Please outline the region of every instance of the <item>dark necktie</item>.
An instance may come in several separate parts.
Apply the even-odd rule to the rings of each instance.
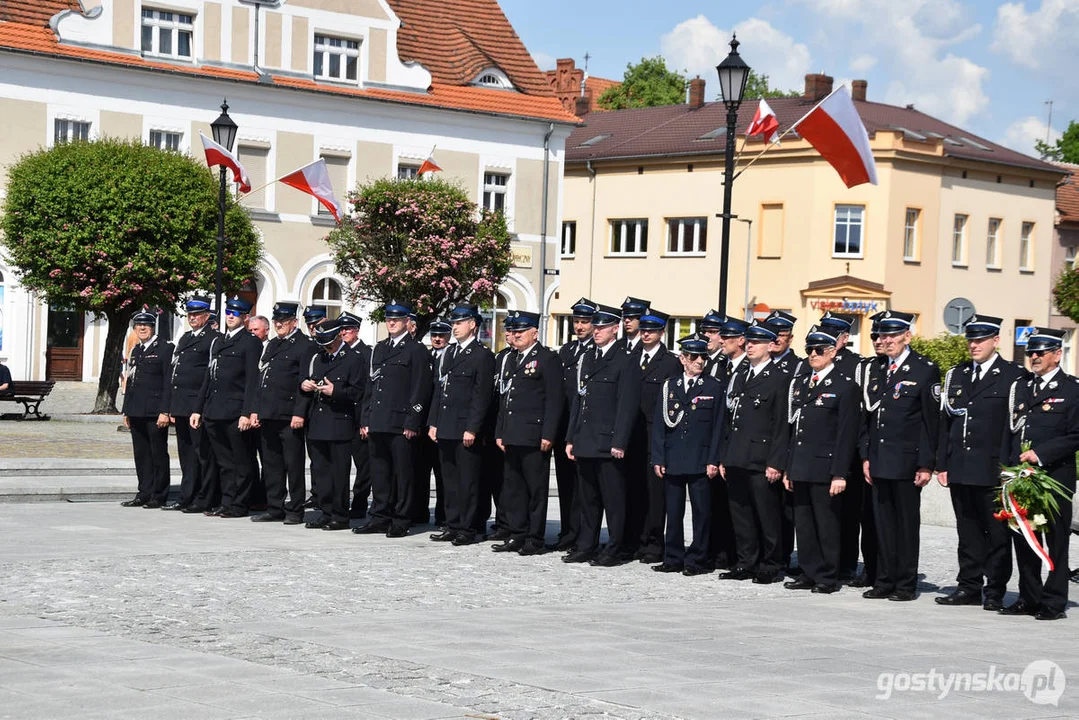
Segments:
[[[981,369],[980,365],[976,364],[974,370],[972,382],[972,388],[976,387],[980,379],[981,373]]]
[[[1037,398],[1041,393],[1044,388],[1044,381],[1042,377],[1038,377],[1035,382],[1034,391],[1034,397]]]
[[[522,357],[520,351],[514,351],[511,362],[511,372],[515,371],[519,368]]]
[[[647,354],[642,354],[641,368],[642,372],[646,370],[649,364],[650,356]]]

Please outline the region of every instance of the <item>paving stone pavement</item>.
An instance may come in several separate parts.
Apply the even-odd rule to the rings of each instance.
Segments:
[[[0,506],[0,718],[320,718],[628,719],[757,717],[1038,718],[1079,716],[1079,617],[1048,623],[987,613],[977,607],[943,608],[931,602],[954,578],[954,530],[923,527],[922,596],[913,604],[863,600],[853,588],[826,597],[707,577],[659,576],[638,563],[611,569],[564,565],[555,553],[529,558],[493,554],[488,543],[456,549],[428,541],[426,528],[400,540],[126,508],[113,503],[37,503]],[[1053,661],[1071,682],[1055,704],[1034,704],[1020,689],[910,691],[908,673],[1020,673],[1035,660]]]

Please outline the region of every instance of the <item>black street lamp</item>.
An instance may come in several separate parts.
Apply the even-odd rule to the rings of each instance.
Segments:
[[[226,167],[222,164],[219,168],[219,203],[217,247],[215,277],[215,311],[223,324],[223,272],[225,233],[226,191]],[[211,125],[212,133],[214,142],[224,147],[227,151],[231,152],[236,138],[238,127],[228,114],[228,108],[227,101],[223,101],[221,114]]]
[[[729,55],[717,66],[722,99],[727,109],[723,211],[722,216],[721,260],[718,308],[721,314],[727,314],[727,293],[730,238],[732,185],[734,178],[735,146],[738,114],[738,109],[743,99],[750,69],[740,56],[737,49],[740,44],[732,33]]]

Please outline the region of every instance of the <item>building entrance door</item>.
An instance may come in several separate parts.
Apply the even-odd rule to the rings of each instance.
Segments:
[[[84,313],[49,305],[47,331],[46,372],[46,380],[81,381],[83,377],[82,359],[83,355]]]

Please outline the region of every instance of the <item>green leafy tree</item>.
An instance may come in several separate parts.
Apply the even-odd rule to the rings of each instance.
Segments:
[[[511,267],[510,238],[503,213],[481,211],[460,186],[439,178],[410,180],[380,179],[359,187],[348,196],[354,211],[327,237],[338,272],[352,280],[348,293],[353,302],[370,301],[376,306],[370,317],[377,322],[383,319],[382,306],[390,300],[408,301],[417,314],[417,336],[423,337],[432,319],[465,301],[488,305]]]
[[[214,286],[219,185],[204,164],[184,155],[126,141],[107,139],[101,141],[64,143],[25,155],[11,167],[0,227],[0,240],[22,284],[52,305],[107,318],[108,328],[94,413],[115,412],[124,341],[132,312],[145,307],[173,308],[184,295]],[[229,199],[226,217],[225,287],[234,290],[253,274],[261,255],[261,244],[245,210]]]
[[[756,100],[764,98],[798,97],[802,95],[801,91],[795,90],[785,91],[775,88],[771,88],[769,84],[769,76],[764,74],[759,74],[752,70],[750,70],[746,85],[744,100]]]
[[[1060,313],[1074,320],[1079,320],[1079,271],[1073,268],[1065,268],[1058,277],[1053,288],[1054,304]]]
[[[621,84],[608,88],[598,100],[598,105],[604,109],[611,110],[681,104],[685,102],[686,77],[682,74],[668,69],[664,60],[660,55],[652,58],[642,58],[638,64],[628,64]]]
[[[911,348],[930,359],[937,364],[941,374],[942,382],[945,373],[951,368],[960,363],[970,359],[967,343],[964,335],[954,335],[947,333],[942,333],[936,337],[930,338],[915,335],[911,342]]]
[[[1059,162],[1063,162],[1075,164],[1079,163],[1079,123],[1071,121],[1061,137],[1052,146],[1040,140],[1035,142],[1035,149],[1043,159]]]

